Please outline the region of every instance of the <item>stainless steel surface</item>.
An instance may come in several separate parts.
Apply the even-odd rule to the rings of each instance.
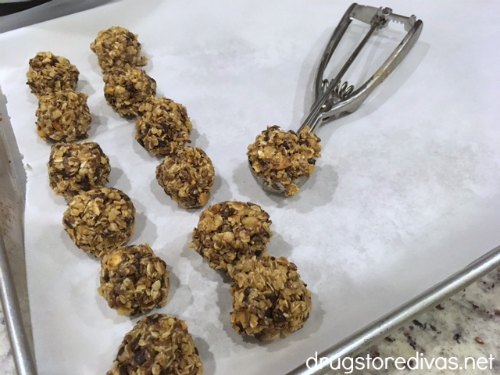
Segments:
[[[48,2],[7,16],[0,17],[0,33],[12,30],[26,26],[42,22],[55,18],[78,12],[108,3],[114,2],[120,0],[52,0]]]
[[[423,28],[423,22],[414,16],[407,17],[394,14],[390,8],[378,8],[353,4],[344,15],[329,41],[321,59],[315,81],[315,101],[310,113],[304,121],[300,129],[308,126],[313,132],[318,126],[342,116],[356,111],[363,102],[369,95],[397,66],[406,56],[417,40]],[[403,24],[407,33],[401,42],[376,72],[362,86],[357,89],[342,80],[345,74],[375,31],[379,30],[387,26],[389,22],[395,22]],[[325,71],[339,43],[353,20],[357,20],[369,24],[370,29],[333,79],[325,78]]]
[[[339,343],[323,352],[319,356],[326,356],[332,361],[345,356],[354,354],[402,323],[410,319],[416,314],[428,307],[438,303],[442,299],[459,290],[491,270],[500,265],[500,249],[496,248],[458,273],[435,286],[390,314],[380,319]],[[1,287],[2,301],[7,301],[4,305],[4,310],[6,321],[9,326],[14,344],[12,349],[16,358],[29,359],[30,352],[27,343],[27,338],[22,327],[19,323],[21,319],[20,309],[16,305],[15,297],[13,304],[8,302],[12,297],[12,278],[9,272],[4,272],[9,263],[0,260],[2,267],[2,280],[7,280],[6,287]],[[349,92],[349,86],[345,86],[341,85],[335,85],[341,90],[332,89],[333,96],[341,98],[340,102],[352,99],[360,89]],[[409,21],[410,29],[415,30],[413,36],[403,47],[402,52],[407,53],[412,44],[417,39],[422,27],[421,21],[415,21],[412,27]],[[321,374],[328,371],[324,368],[307,369],[303,365],[288,374]],[[325,85],[322,77],[318,74],[316,81],[316,98],[322,97],[330,85]],[[370,18],[374,8],[368,7],[360,7],[356,13],[356,17],[366,22]],[[24,271],[11,262],[11,267],[15,278]],[[370,86],[373,90],[373,84],[379,84],[386,76],[375,77],[371,78],[378,80]],[[391,14],[394,19],[405,21],[406,17]],[[28,361],[24,367],[25,371],[34,370]],[[334,43],[329,56],[324,52],[328,62],[335,47]],[[323,116],[321,124],[331,119]],[[20,368],[19,374],[30,374],[30,372],[22,372],[24,368]],[[4,246],[0,250],[0,256],[4,256]],[[2,129],[9,125],[2,121]],[[399,59],[395,64],[389,72],[401,61]],[[5,112],[1,113],[5,121]],[[19,184],[19,190],[24,189]],[[19,286],[16,280],[15,285]],[[22,232],[22,228],[18,228]]]
[[[323,53],[315,79],[315,100],[310,111],[298,131],[308,127],[311,132],[315,132],[319,126],[343,116],[355,112],[377,86],[381,84],[406,56],[418,39],[423,27],[423,22],[413,15],[408,17],[394,14],[390,8],[379,8],[361,5],[354,3],[348,9],[333,33]],[[390,22],[402,23],[407,33],[403,39],[381,66],[366,82],[356,89],[346,81],[343,81],[343,77],[358,56],[361,51],[375,32],[387,26]],[[330,79],[325,77],[325,71],[335,51],[353,19],[369,24],[370,28],[362,40],[356,47],[334,78]],[[276,182],[269,184],[255,172],[249,162],[249,167],[256,181],[268,192],[279,194],[284,194],[285,188]],[[304,177],[294,181],[299,187],[308,179]]]
[[[26,176],[22,164],[21,158],[12,129],[6,107],[7,100],[0,87],[0,292],[5,320],[17,369],[19,375],[36,374],[32,352],[32,339],[26,277],[23,236],[23,218]]]
[[[408,302],[396,310],[377,320],[368,326],[337,344],[319,354],[318,358],[327,358],[323,362],[319,361],[317,366],[309,368],[305,364],[289,372],[288,375],[318,375],[332,373],[329,367],[332,362],[335,366],[337,360],[347,356],[353,356],[357,353],[388,333],[399,326],[410,320],[416,315],[428,308],[437,305],[439,302],[464,288],[489,272],[500,266],[500,246],[498,246],[460,271],[449,277]]]
[[[0,288],[1,300],[6,324],[9,334],[10,341],[18,375],[36,375],[36,371],[26,332],[23,325],[22,316],[18,302],[15,287],[13,283],[6,251],[3,240],[0,236]]]

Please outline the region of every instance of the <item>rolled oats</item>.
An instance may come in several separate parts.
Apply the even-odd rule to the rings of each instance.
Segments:
[[[120,346],[115,360],[107,375],[161,375],[165,374],[186,375],[203,375],[203,366],[197,349],[185,322],[169,315],[155,314],[140,320],[131,331],[126,334]]]
[[[38,107],[36,114],[37,119],[36,123],[38,135],[45,140],[57,142],[71,142],[82,139],[87,137],[87,133],[90,128],[91,118],[90,112],[87,103],[87,95],[70,90],[63,90],[40,96]]]
[[[135,209],[129,197],[124,193],[117,189],[102,187],[78,194],[71,199],[64,214],[63,223],[65,230],[73,241],[75,245],[87,253],[100,258],[106,253],[116,247],[124,245],[130,238],[133,232],[135,216]]]
[[[87,191],[105,185],[108,181],[108,177],[110,173],[110,166],[108,157],[104,154],[100,146],[94,142],[85,142],[81,143],[59,143],[52,146],[48,166],[50,186],[56,194],[63,195],[68,200],[75,195],[83,191]]]
[[[233,201],[228,201],[213,205],[202,212],[198,224],[193,233],[193,240],[190,246],[193,248],[209,262],[210,267],[220,270],[227,271],[228,266],[233,265],[245,257],[260,256],[265,252],[266,244],[269,242],[271,235],[269,214],[256,204]]]
[[[311,294],[306,285],[301,279],[296,266],[283,257],[275,258],[266,254],[260,258],[254,257],[244,259],[235,265],[228,266],[228,271],[233,282],[231,290],[233,297],[233,309],[231,313],[231,322],[234,328],[238,333],[248,335],[264,341],[269,341],[284,337],[302,328],[309,315],[311,308]]]
[[[102,70],[105,71],[115,67],[138,67],[146,65],[147,59],[141,55],[141,45],[138,40],[136,35],[122,27],[114,26],[110,28],[99,32],[97,37],[91,44],[90,48],[97,56],[99,64]]]
[[[204,206],[207,203],[210,196],[210,191],[213,185],[215,176],[215,171],[211,161],[204,151],[198,148],[188,147],[178,149],[172,154],[166,156],[163,161],[156,169],[156,177],[159,184],[164,190],[166,194],[176,201],[181,207],[188,208],[196,208]]]
[[[67,89],[74,90],[76,89],[79,73],[78,69],[66,58],[54,55],[50,52],[39,52],[35,57],[29,60],[29,69],[27,73],[27,84],[30,86],[31,92],[37,96]]]
[[[152,97],[139,106],[139,116],[136,123],[136,132],[135,137],[139,144],[152,154],[163,156],[173,153],[177,149],[185,145],[189,140],[192,125],[184,106],[166,98],[160,98]]]
[[[151,97],[156,94],[156,84],[155,80],[146,74],[142,69],[134,68],[114,68],[104,73],[104,94],[107,101],[117,113],[124,117],[137,117],[139,106]]]
[[[117,310],[120,315],[134,315],[151,311],[153,308],[164,306],[167,300],[169,288],[169,273],[163,260],[154,254],[149,245],[145,244],[115,248],[104,255],[101,262],[100,285],[98,289],[99,294],[105,298],[109,306]]]
[[[284,188],[284,196],[291,196],[296,195],[299,191],[299,186],[293,182],[298,178],[310,176],[314,170],[316,160],[320,155],[321,146],[319,138],[307,128],[298,133],[291,131],[286,132],[282,130],[277,126],[271,126],[259,134],[254,143],[248,146],[248,156],[251,167],[254,173],[262,178],[267,185],[277,189]]]

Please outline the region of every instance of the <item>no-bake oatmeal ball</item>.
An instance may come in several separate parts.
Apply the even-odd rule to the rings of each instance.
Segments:
[[[309,315],[311,308],[311,294],[306,285],[301,279],[295,264],[290,262],[284,257],[277,258],[267,255],[258,258],[254,257],[245,259],[233,266],[228,266],[228,271],[233,282],[231,290],[233,297],[233,309],[231,313],[231,322],[234,328],[238,333],[248,335],[264,341],[271,341],[288,335],[302,328]]]
[[[160,307],[166,304],[169,288],[169,274],[164,261],[155,254],[148,244],[115,248],[104,255],[101,262],[100,285],[98,289],[99,294],[105,298],[111,308],[115,308],[120,315],[134,315],[151,311],[154,307]]]
[[[36,56],[29,61],[29,69],[27,73],[27,83],[34,94],[38,96],[44,94],[67,89],[74,90],[76,89],[79,73],[78,69],[66,58],[54,55],[50,52],[39,52]]]
[[[285,196],[294,196],[300,191],[299,186],[293,181],[303,177],[309,177],[314,170],[316,159],[320,157],[321,146],[319,138],[307,128],[298,133],[291,131],[283,131],[277,126],[271,126],[259,134],[253,144],[249,145],[247,155],[254,174],[262,178],[264,183],[274,189],[282,190]]]
[[[215,176],[215,170],[211,161],[204,151],[198,148],[188,147],[179,149],[175,152],[165,157],[163,161],[156,169],[156,178],[159,184],[164,190],[166,194],[179,204],[182,208],[196,208],[204,206],[207,203],[210,196],[210,191],[213,185]]]
[[[124,245],[130,238],[133,232],[135,217],[135,209],[129,197],[118,189],[102,187],[83,192],[73,197],[69,203],[68,207],[64,214],[63,221],[64,228],[77,247],[78,247],[87,253],[100,258],[105,254],[114,248]]]
[[[81,143],[59,143],[52,146],[48,164],[49,180],[50,186],[56,194],[62,195],[68,200],[78,193],[106,185],[110,172],[110,166],[108,158],[97,143],[93,142],[85,142]]]
[[[91,44],[90,48],[97,56],[99,64],[102,70],[105,71],[115,67],[135,67],[144,66],[147,61],[146,57],[141,55],[141,45],[138,40],[136,35],[122,27],[115,26],[99,32],[96,38]]]
[[[193,339],[189,333],[187,325],[184,321],[168,315],[156,314],[140,320],[131,331],[126,334],[120,346],[115,360],[107,375],[160,375],[164,374],[187,375],[203,375],[203,366]]]
[[[139,116],[136,122],[136,131],[135,138],[141,146],[154,155],[164,156],[171,153],[188,143],[192,126],[185,107],[167,98],[161,98],[151,97],[139,107]]]
[[[142,69],[134,68],[115,68],[108,71],[104,74],[104,94],[107,101],[115,111],[124,117],[130,118],[138,115],[139,106],[156,94],[156,81],[145,73]]]
[[[38,107],[36,114],[37,119],[36,123],[38,135],[45,140],[56,142],[73,142],[87,137],[87,133],[90,128],[91,120],[91,115],[87,103],[87,94],[76,92],[72,90],[64,90],[40,96]]]
[[[219,270],[227,271],[229,265],[234,265],[245,257],[260,256],[265,253],[266,245],[270,239],[271,235],[269,215],[257,204],[234,201],[228,201],[213,205],[202,212],[198,224],[193,233],[193,242],[189,245],[193,248],[209,262],[210,267]]]

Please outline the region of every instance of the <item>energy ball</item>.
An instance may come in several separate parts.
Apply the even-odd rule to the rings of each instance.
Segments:
[[[156,169],[156,178],[159,184],[164,190],[166,194],[179,204],[182,208],[196,208],[204,206],[207,203],[210,196],[210,191],[213,185],[215,176],[215,171],[211,161],[204,151],[198,148],[188,147],[179,149],[175,152],[165,157],[163,161]]]
[[[150,246],[146,244],[116,248],[103,255],[101,265],[99,294],[105,298],[111,308],[115,308],[120,315],[134,315],[151,311],[153,308],[164,306],[167,300],[169,288],[169,273],[163,260],[154,254]]]
[[[130,238],[133,232],[135,217],[135,209],[129,197],[118,189],[103,187],[78,194],[72,198],[64,214],[63,221],[64,228],[77,247],[89,254],[101,258],[105,254],[114,248],[124,245]]]
[[[39,52],[35,57],[29,60],[29,69],[27,73],[27,85],[29,85],[31,92],[38,96],[45,94],[68,89],[72,90],[76,89],[79,73],[78,69],[66,58],[54,55],[50,52]]]
[[[300,189],[294,180],[304,177],[309,177],[314,170],[316,159],[320,157],[321,146],[319,138],[307,128],[298,133],[291,131],[286,132],[282,130],[277,126],[271,126],[259,134],[253,144],[249,145],[247,153],[250,165],[254,174],[263,179],[263,183],[271,188],[280,190],[287,197],[296,195]]]
[[[213,205],[202,212],[198,224],[193,233],[193,240],[190,246],[206,259],[211,267],[217,270],[227,271],[229,266],[233,266],[243,259],[254,256],[258,257],[265,253],[266,245],[269,241],[271,236],[271,221],[268,214],[257,204],[234,201],[228,201]]]
[[[147,61],[146,57],[141,55],[141,45],[138,40],[136,35],[122,27],[114,26],[106,30],[99,32],[97,37],[91,44],[90,48],[97,56],[99,65],[104,72],[115,67],[135,67],[144,66]]]
[[[137,117],[139,106],[151,97],[156,94],[156,81],[147,75],[143,70],[136,68],[115,68],[104,73],[104,94],[107,101],[117,113],[124,117],[128,118]]]
[[[290,262],[284,257],[277,258],[267,255],[258,258],[254,257],[245,259],[233,266],[229,266],[229,273],[233,281],[231,291],[233,298],[233,309],[231,313],[231,322],[235,330],[240,334],[251,336],[263,341],[271,341],[288,335],[302,328],[309,315],[311,308],[311,294],[306,285],[301,279],[295,264]]]
[[[68,200],[81,192],[89,190],[106,185],[110,172],[110,166],[108,158],[97,143],[93,142],[85,142],[81,143],[59,143],[52,146],[48,166],[50,186],[56,194],[62,195]]]
[[[36,123],[38,135],[44,140],[56,142],[73,142],[87,137],[87,133],[90,128],[91,116],[87,103],[87,94],[77,92],[70,90],[64,90],[40,96],[38,108],[36,112],[37,119]]]
[[[160,98],[152,97],[139,107],[139,116],[136,123],[136,131],[135,138],[141,146],[154,155],[164,156],[172,153],[189,142],[190,133],[192,128],[191,122],[187,114],[185,107],[167,98]]]
[[[171,374],[180,375],[203,375],[203,366],[193,339],[189,333],[187,325],[184,321],[168,315],[154,314],[139,321],[130,332],[126,334],[120,346],[115,360],[107,375],[122,375],[126,374],[135,375]]]

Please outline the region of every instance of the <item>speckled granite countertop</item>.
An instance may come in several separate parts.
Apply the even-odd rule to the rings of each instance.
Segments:
[[[352,374],[396,374],[409,373],[417,375],[430,374],[500,374],[500,269],[497,269],[470,286],[434,308],[423,313],[411,322],[394,331],[379,343],[362,355],[371,354],[371,356],[412,358],[418,352],[423,353],[427,358],[448,357],[457,357],[459,364],[466,357],[488,357],[491,353],[495,359],[491,370],[473,371],[427,370],[399,371],[395,369],[386,371],[362,372]]]
[[[475,371],[423,370],[403,371],[394,369],[390,370],[353,372],[353,374],[394,374],[409,373],[418,375],[429,374],[500,374],[500,269],[497,269],[466,289],[432,309],[423,313],[411,322],[393,332],[362,355],[369,354],[373,357],[400,357],[411,358],[417,351],[424,354],[427,358],[440,357],[457,357],[459,361],[466,357],[487,357],[491,354],[496,358],[493,362],[493,368],[489,370]],[[2,312],[0,311],[0,375],[15,375],[16,373]]]

